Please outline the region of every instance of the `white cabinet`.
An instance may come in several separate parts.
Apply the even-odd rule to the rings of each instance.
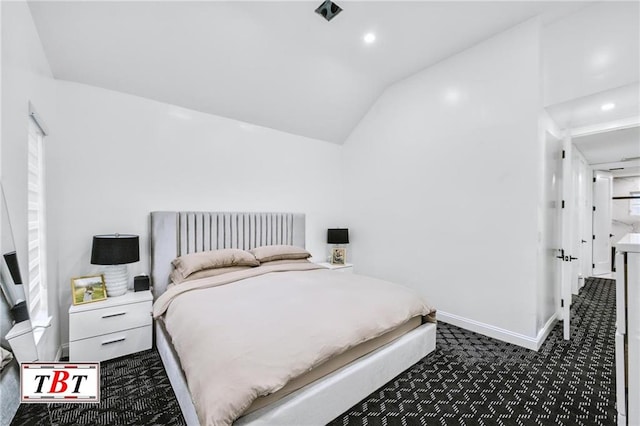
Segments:
[[[109,298],[104,301],[69,307],[69,358],[70,362],[91,361],[101,361],[149,349],[152,345],[152,295],[150,291],[129,292],[121,296]]]
[[[332,264],[328,262],[321,262],[317,264],[320,265],[329,269],[336,271],[348,273],[353,273],[353,264],[347,263],[343,265],[333,264]]]
[[[624,236],[616,245],[616,335],[615,339],[616,363],[616,406],[618,413],[618,425],[625,425],[636,426],[640,425],[640,234],[635,233]]]

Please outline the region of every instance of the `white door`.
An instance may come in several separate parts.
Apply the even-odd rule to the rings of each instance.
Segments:
[[[545,258],[543,264],[544,278],[541,293],[545,297],[541,300],[543,312],[545,318],[551,315],[561,316],[561,267],[563,260],[559,258],[562,241],[560,230],[561,222],[561,196],[562,174],[562,140],[547,131],[545,137],[545,151],[544,184],[544,206],[546,207],[542,225],[544,230],[543,237]],[[552,301],[548,299],[552,296]]]
[[[579,254],[580,260],[580,283],[583,287],[587,278],[592,275],[592,225],[592,208],[593,204],[592,199],[592,173],[585,159],[581,157],[580,162],[580,187],[579,191],[580,227],[580,239],[581,249]]]
[[[612,173],[605,171],[594,171],[593,186],[593,234],[592,238],[593,256],[593,275],[603,275],[611,272],[611,245],[612,215]]]
[[[574,215],[573,216],[574,204],[574,185],[572,169],[572,144],[571,137],[568,136],[563,139],[563,150],[559,160],[561,164],[561,182],[559,186],[560,191],[560,226],[561,246],[558,255],[559,262],[560,290],[561,318],[563,322],[563,335],[565,340],[570,340],[570,309],[572,294],[572,283],[574,279],[577,281],[577,268],[573,268],[573,262],[578,259],[573,252],[574,246],[573,242],[575,234]]]

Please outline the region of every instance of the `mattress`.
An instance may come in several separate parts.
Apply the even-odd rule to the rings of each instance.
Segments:
[[[405,323],[386,333],[376,338],[360,344],[343,353],[336,356],[308,372],[294,379],[275,393],[257,398],[253,403],[242,415],[245,415],[277,401],[282,398],[299,389],[337,370],[363,356],[374,351],[379,348],[418,327],[423,323],[422,317],[418,316],[411,319]]]

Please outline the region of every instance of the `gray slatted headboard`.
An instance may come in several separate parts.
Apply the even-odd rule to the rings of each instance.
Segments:
[[[178,256],[196,252],[227,248],[237,248],[246,250],[265,245],[288,244],[305,248],[305,215],[294,213],[194,212],[151,212],[151,275],[154,297],[157,297],[166,291],[172,266],[170,262]]]

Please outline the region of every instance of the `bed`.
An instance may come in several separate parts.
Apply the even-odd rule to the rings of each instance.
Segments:
[[[273,394],[261,396],[233,423],[239,425],[311,425],[327,423],[435,349],[435,324],[415,317],[369,341],[355,346],[295,379]],[[305,246],[305,218],[304,214],[284,213],[158,212],[151,212],[151,270],[154,298],[163,302],[174,289],[169,285],[173,259],[186,254],[226,248],[250,249],[268,245],[280,245]],[[178,341],[175,346],[164,320],[157,320],[154,326],[155,342],[186,421],[190,425],[201,424],[178,353],[185,346]],[[314,265],[287,265],[272,268],[298,268],[307,272],[285,270],[287,275],[278,275],[277,284],[287,285],[285,277],[313,276],[318,277],[330,277],[340,285],[340,280],[353,279],[366,283],[369,278],[347,278],[354,275],[322,270]],[[242,286],[252,285],[259,280],[274,280],[277,274],[266,274],[242,280]]]

